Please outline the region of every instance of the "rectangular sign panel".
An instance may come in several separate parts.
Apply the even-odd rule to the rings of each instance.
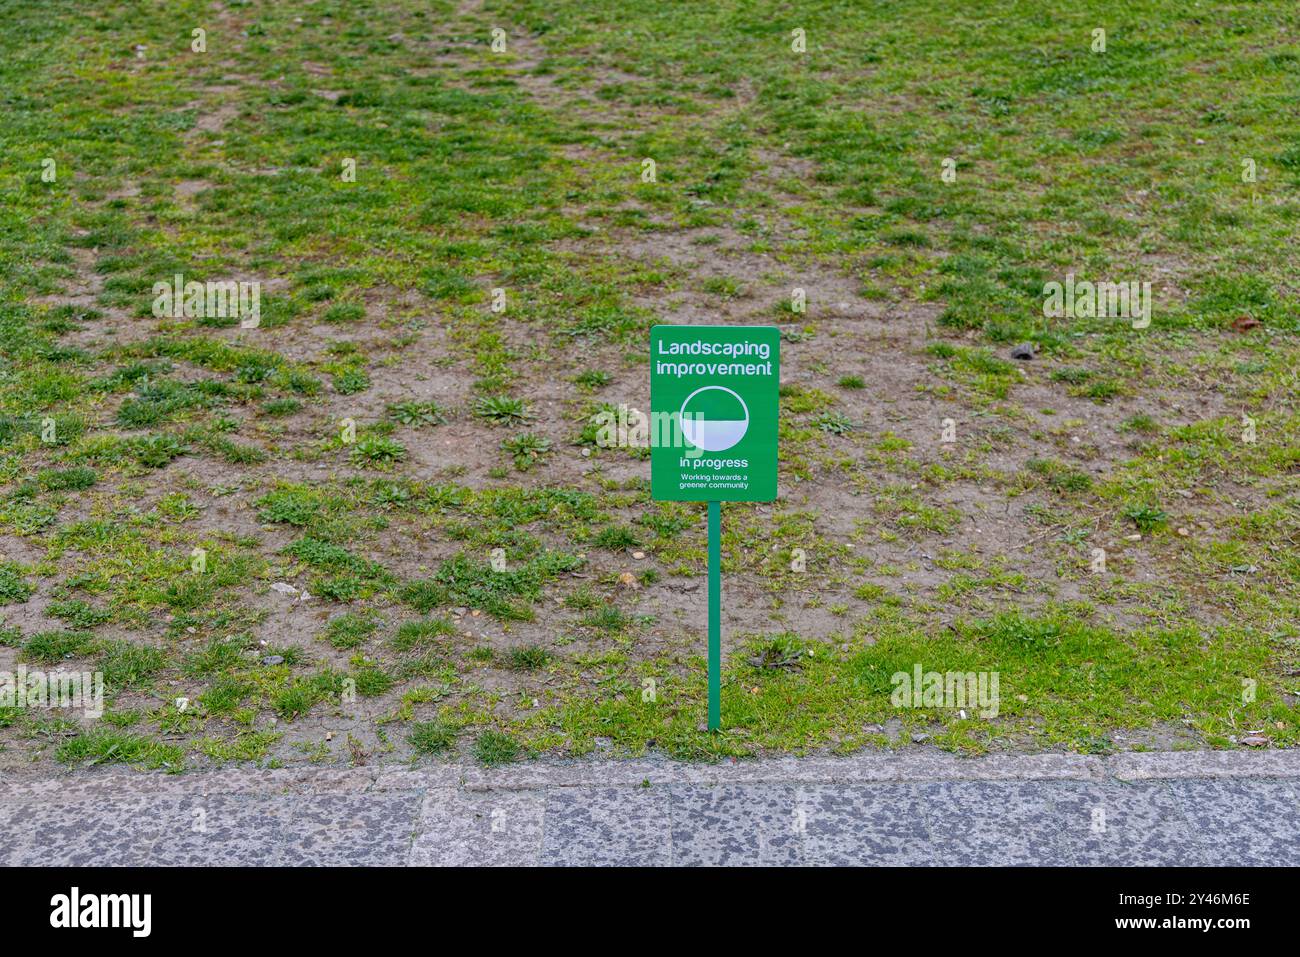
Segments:
[[[652,499],[663,501],[773,501],[777,496],[777,465],[779,358],[780,331],[776,326],[707,326],[661,325],[651,328],[650,349]]]

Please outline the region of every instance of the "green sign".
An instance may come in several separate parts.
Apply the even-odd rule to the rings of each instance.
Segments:
[[[708,558],[708,729],[717,731],[721,725],[721,501],[773,501],[777,496],[777,458],[779,383],[779,328],[771,326],[659,326],[651,329],[651,490],[654,501],[707,501]]]
[[[772,326],[704,326],[662,325],[651,328],[651,491],[654,501],[773,501],[777,496],[777,440],[778,432],[779,328]]]

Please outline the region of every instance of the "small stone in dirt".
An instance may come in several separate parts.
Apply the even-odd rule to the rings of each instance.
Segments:
[[[270,588],[278,593],[288,595],[298,594],[298,590],[293,586],[287,583],[281,582],[276,582]]]
[[[915,743],[923,743],[929,739],[929,735],[922,733],[913,733],[911,736],[911,740]]]
[[[1019,360],[1032,360],[1035,356],[1035,350],[1033,344],[1028,342],[1024,342],[1016,345],[1011,350],[1011,358]]]
[[[465,615],[469,610],[465,607],[457,607],[453,609],[453,614],[457,616],[461,616]]]
[[[645,558],[645,553],[640,551],[633,552],[633,558],[639,560]]]
[[[271,666],[282,664],[284,660],[283,656],[275,655],[262,657],[262,665]]]
[[[1269,739],[1263,735],[1257,734],[1248,734],[1240,739],[1240,743],[1252,747],[1263,747],[1268,745]]]

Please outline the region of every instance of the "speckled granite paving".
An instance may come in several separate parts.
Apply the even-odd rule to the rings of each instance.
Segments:
[[[87,770],[60,777],[0,780],[0,863],[7,865],[830,865],[1300,865],[1300,751],[1255,754],[1211,753],[1010,756],[970,759],[928,753],[685,765],[658,760],[520,764],[496,770],[448,765],[414,769],[228,771],[176,776]]]

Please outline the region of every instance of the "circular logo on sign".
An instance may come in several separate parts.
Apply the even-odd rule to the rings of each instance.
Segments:
[[[736,392],[721,386],[705,386],[691,393],[682,404],[679,415],[684,436],[695,447],[711,452],[723,451],[736,445],[746,434],[749,423],[749,414],[746,404]]]

